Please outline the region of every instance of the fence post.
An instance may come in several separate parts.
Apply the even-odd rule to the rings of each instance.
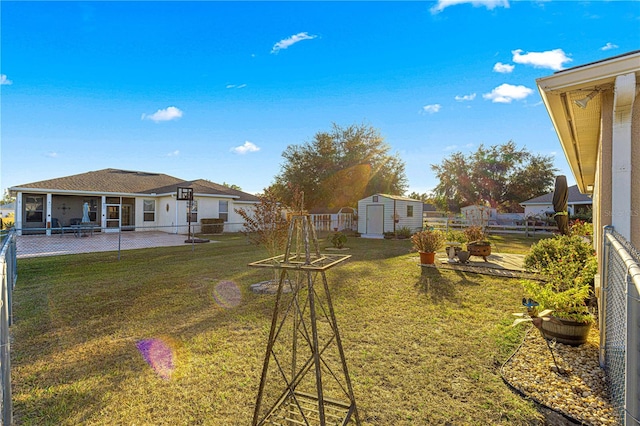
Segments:
[[[635,423],[640,423],[640,387],[639,383],[640,377],[640,298],[639,289],[633,281],[631,268],[628,267],[626,276],[627,286],[627,318],[628,322],[627,331],[627,339],[626,382],[626,412],[624,420],[626,425],[631,425]]]
[[[121,225],[118,229],[118,261],[120,261],[121,257],[121,238],[122,230]]]
[[[608,276],[610,249],[611,245],[607,237],[610,226],[605,226],[603,232],[602,252],[601,263],[602,261],[601,280],[601,296],[598,300],[598,318],[600,334],[600,339],[599,343],[600,347],[599,354],[599,362],[601,367],[605,369],[606,363],[606,324],[607,306],[606,302],[609,289],[609,281]]]

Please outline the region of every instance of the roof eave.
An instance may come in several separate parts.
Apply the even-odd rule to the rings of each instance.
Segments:
[[[596,158],[593,154],[593,144],[599,142],[600,130],[586,132],[575,117],[577,107],[570,103],[570,93],[582,92],[586,95],[593,90],[611,90],[617,76],[633,72],[639,75],[640,51],[636,51],[629,54],[622,55],[602,61],[561,71],[550,76],[537,79],[537,85],[544,104],[548,112],[571,170],[581,193],[591,193],[589,186],[593,185],[595,180]],[[591,101],[588,108],[600,107],[600,103]]]

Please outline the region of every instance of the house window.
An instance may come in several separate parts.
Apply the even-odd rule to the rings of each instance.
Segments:
[[[146,222],[151,222],[155,221],[155,200],[143,200],[143,220]]]
[[[380,198],[376,195],[374,195],[372,199],[372,202],[377,203],[379,199]]]
[[[413,217],[413,207],[412,205],[408,205],[407,208],[407,212],[406,216],[409,217]]]
[[[219,218],[224,220],[224,222],[228,222],[228,201],[219,201]]]
[[[189,214],[190,216],[190,222],[196,222],[198,221],[197,217],[198,205],[196,200],[192,200],[194,201],[188,201],[187,204],[187,221],[189,221]]]
[[[44,223],[44,196],[26,196],[25,204],[26,218],[26,222],[31,222]]]

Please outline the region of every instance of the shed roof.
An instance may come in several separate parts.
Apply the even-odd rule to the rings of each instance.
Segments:
[[[377,194],[373,194],[371,195],[376,195],[395,200],[404,201],[409,201],[418,203],[422,204],[422,201],[416,199],[403,196],[384,194],[379,193]]]

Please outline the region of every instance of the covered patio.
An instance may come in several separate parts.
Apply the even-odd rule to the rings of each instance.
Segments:
[[[185,235],[168,233],[159,231],[148,231],[146,232],[130,232],[114,233],[102,232],[91,235],[87,234],[83,237],[73,233],[57,234],[49,236],[45,235],[21,235],[17,237],[17,255],[19,259],[24,258],[65,255],[72,254],[115,251],[159,247],[190,245],[185,242]]]

